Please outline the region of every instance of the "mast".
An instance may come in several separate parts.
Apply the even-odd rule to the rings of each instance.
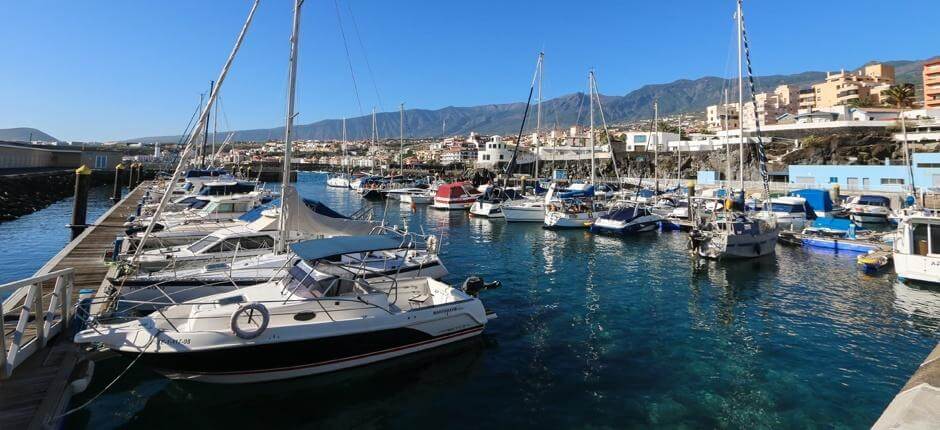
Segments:
[[[289,62],[289,86],[286,115],[285,136],[284,157],[282,169],[281,198],[279,224],[278,244],[276,252],[282,253],[287,251],[287,213],[285,205],[288,199],[288,192],[290,188],[291,151],[293,124],[295,113],[296,78],[299,36],[300,13],[303,0],[295,0],[294,7],[292,34],[290,39],[291,51]]]
[[[373,105],[372,114],[372,128],[371,143],[370,148],[374,148],[376,143],[376,113],[375,108]],[[370,167],[370,174],[374,174],[375,161],[373,157]]]
[[[218,131],[218,123],[219,111],[220,103],[214,104],[215,114],[213,117],[213,129],[211,139],[212,158],[209,161],[209,165],[214,164],[216,157],[216,135]],[[210,83],[210,88],[212,85]]]
[[[743,193],[744,187],[744,157],[743,150],[744,146],[743,125],[743,86],[742,41],[743,22],[742,19],[742,1],[738,0],[736,13],[737,27],[738,74],[738,86],[739,130],[739,175],[740,187]],[[755,121],[757,120],[755,111]],[[764,197],[769,199],[769,196]]]
[[[916,202],[916,191],[914,181],[914,177],[911,158],[909,154],[908,140],[907,135],[905,118],[902,111],[900,114],[901,118],[901,124],[903,139],[903,146],[904,156],[905,162],[908,168],[909,177],[910,183],[910,191]]]
[[[347,118],[343,117],[342,124],[342,149],[343,157],[342,159],[343,169],[348,181],[349,175],[349,169],[347,153],[347,148],[346,119]]]
[[[653,134],[652,138],[654,143],[654,180],[656,185],[658,191],[658,152],[659,147],[658,134],[658,101],[654,100],[654,113],[653,130]]]
[[[193,132],[189,137],[180,156],[179,164],[167,184],[167,188],[152,216],[152,221],[148,225],[133,258],[133,262],[137,261],[141,252],[145,249],[146,242],[169,200],[173,196],[172,189],[181,177],[184,168],[192,151],[198,133]],[[195,130],[207,124],[209,110],[215,100],[234,59],[239,50],[259,4],[261,0],[255,0],[251,8],[244,24],[237,38],[236,42],[223,67],[217,80],[217,84],[210,95],[208,104],[203,108]]]
[[[403,148],[403,129],[404,111],[403,106],[404,108],[404,103],[400,103],[400,147],[399,156],[400,172],[403,177],[404,175],[404,169]]]
[[[724,88],[724,105],[725,113],[722,117],[722,129],[724,133],[722,138],[724,146],[726,150],[726,183],[730,192],[732,180],[732,175],[730,146],[728,140],[728,110],[729,100],[728,89]]]
[[[207,168],[206,161],[207,145],[208,141],[209,127],[209,116],[211,116],[211,108],[207,112],[207,116],[204,129],[203,130],[203,140],[200,152],[201,159],[200,160],[200,168]],[[209,94],[211,94],[214,86],[214,81],[210,81]]]
[[[539,179],[540,142],[541,105],[542,101],[542,68],[544,53],[540,51],[537,65],[538,83],[538,88],[536,112],[536,132],[535,136],[536,140],[535,162],[534,169],[534,175],[535,179]]]
[[[590,139],[591,161],[590,182],[592,186],[595,182],[595,135],[594,112],[594,99],[590,95],[593,87],[594,79],[594,73],[592,69],[589,73],[589,88],[590,110]]]
[[[681,140],[682,126],[682,115],[680,112],[678,123],[678,130],[679,140],[676,147],[677,153],[677,191],[681,184],[681,146],[682,138]]]

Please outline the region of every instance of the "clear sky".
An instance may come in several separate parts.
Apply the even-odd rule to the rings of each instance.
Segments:
[[[733,71],[733,0],[584,1],[428,0],[307,0],[304,7],[298,85],[299,123],[360,114],[337,14],[339,8],[363,114],[375,107],[394,111],[401,101],[409,108],[440,108],[525,100],[538,50],[546,51],[544,90],[546,98],[586,89],[587,69],[596,68],[599,88],[603,94],[624,94],[643,85],[711,75],[730,76]],[[180,133],[209,82],[217,76],[250,7],[250,0],[148,1],[0,0],[0,127],[35,127],[64,140],[107,140]],[[940,54],[940,0],[855,0],[849,3],[824,0],[746,0],[745,18],[752,41],[755,73],[762,75],[856,67],[869,60],[920,59]],[[220,130],[275,127],[283,123],[292,1],[264,0],[222,92],[224,115]]]

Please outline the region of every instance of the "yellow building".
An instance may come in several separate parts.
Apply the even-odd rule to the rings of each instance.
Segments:
[[[711,105],[706,108],[706,120],[710,131],[716,132],[721,130],[725,127],[730,130],[738,129],[739,125],[738,120],[743,121],[744,129],[754,129],[756,124],[763,126],[775,124],[778,117],[786,113],[796,114],[799,107],[800,93],[797,87],[789,85],[780,85],[772,92],[759,93],[754,96],[754,103],[746,100],[743,109],[739,107],[737,103],[731,103],[723,106]]]
[[[816,109],[849,104],[853,99],[868,98],[873,104],[880,104],[882,100],[881,93],[895,83],[895,71],[893,66],[882,64],[873,64],[864,67],[859,72],[847,72],[843,70],[837,73],[827,73],[826,81],[812,86],[813,92],[812,98],[806,97],[801,97],[800,109]]]

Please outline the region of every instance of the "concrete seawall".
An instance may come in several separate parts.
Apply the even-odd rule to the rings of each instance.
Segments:
[[[939,343],[918,368],[909,380],[887,407],[881,416],[872,428],[877,430],[900,429],[935,429],[940,428],[940,345]]]

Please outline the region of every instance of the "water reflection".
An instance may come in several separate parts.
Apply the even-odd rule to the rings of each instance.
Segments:
[[[934,335],[940,331],[940,287],[898,281],[893,284],[894,300],[894,307],[910,317],[910,322],[915,329],[929,335]]]

